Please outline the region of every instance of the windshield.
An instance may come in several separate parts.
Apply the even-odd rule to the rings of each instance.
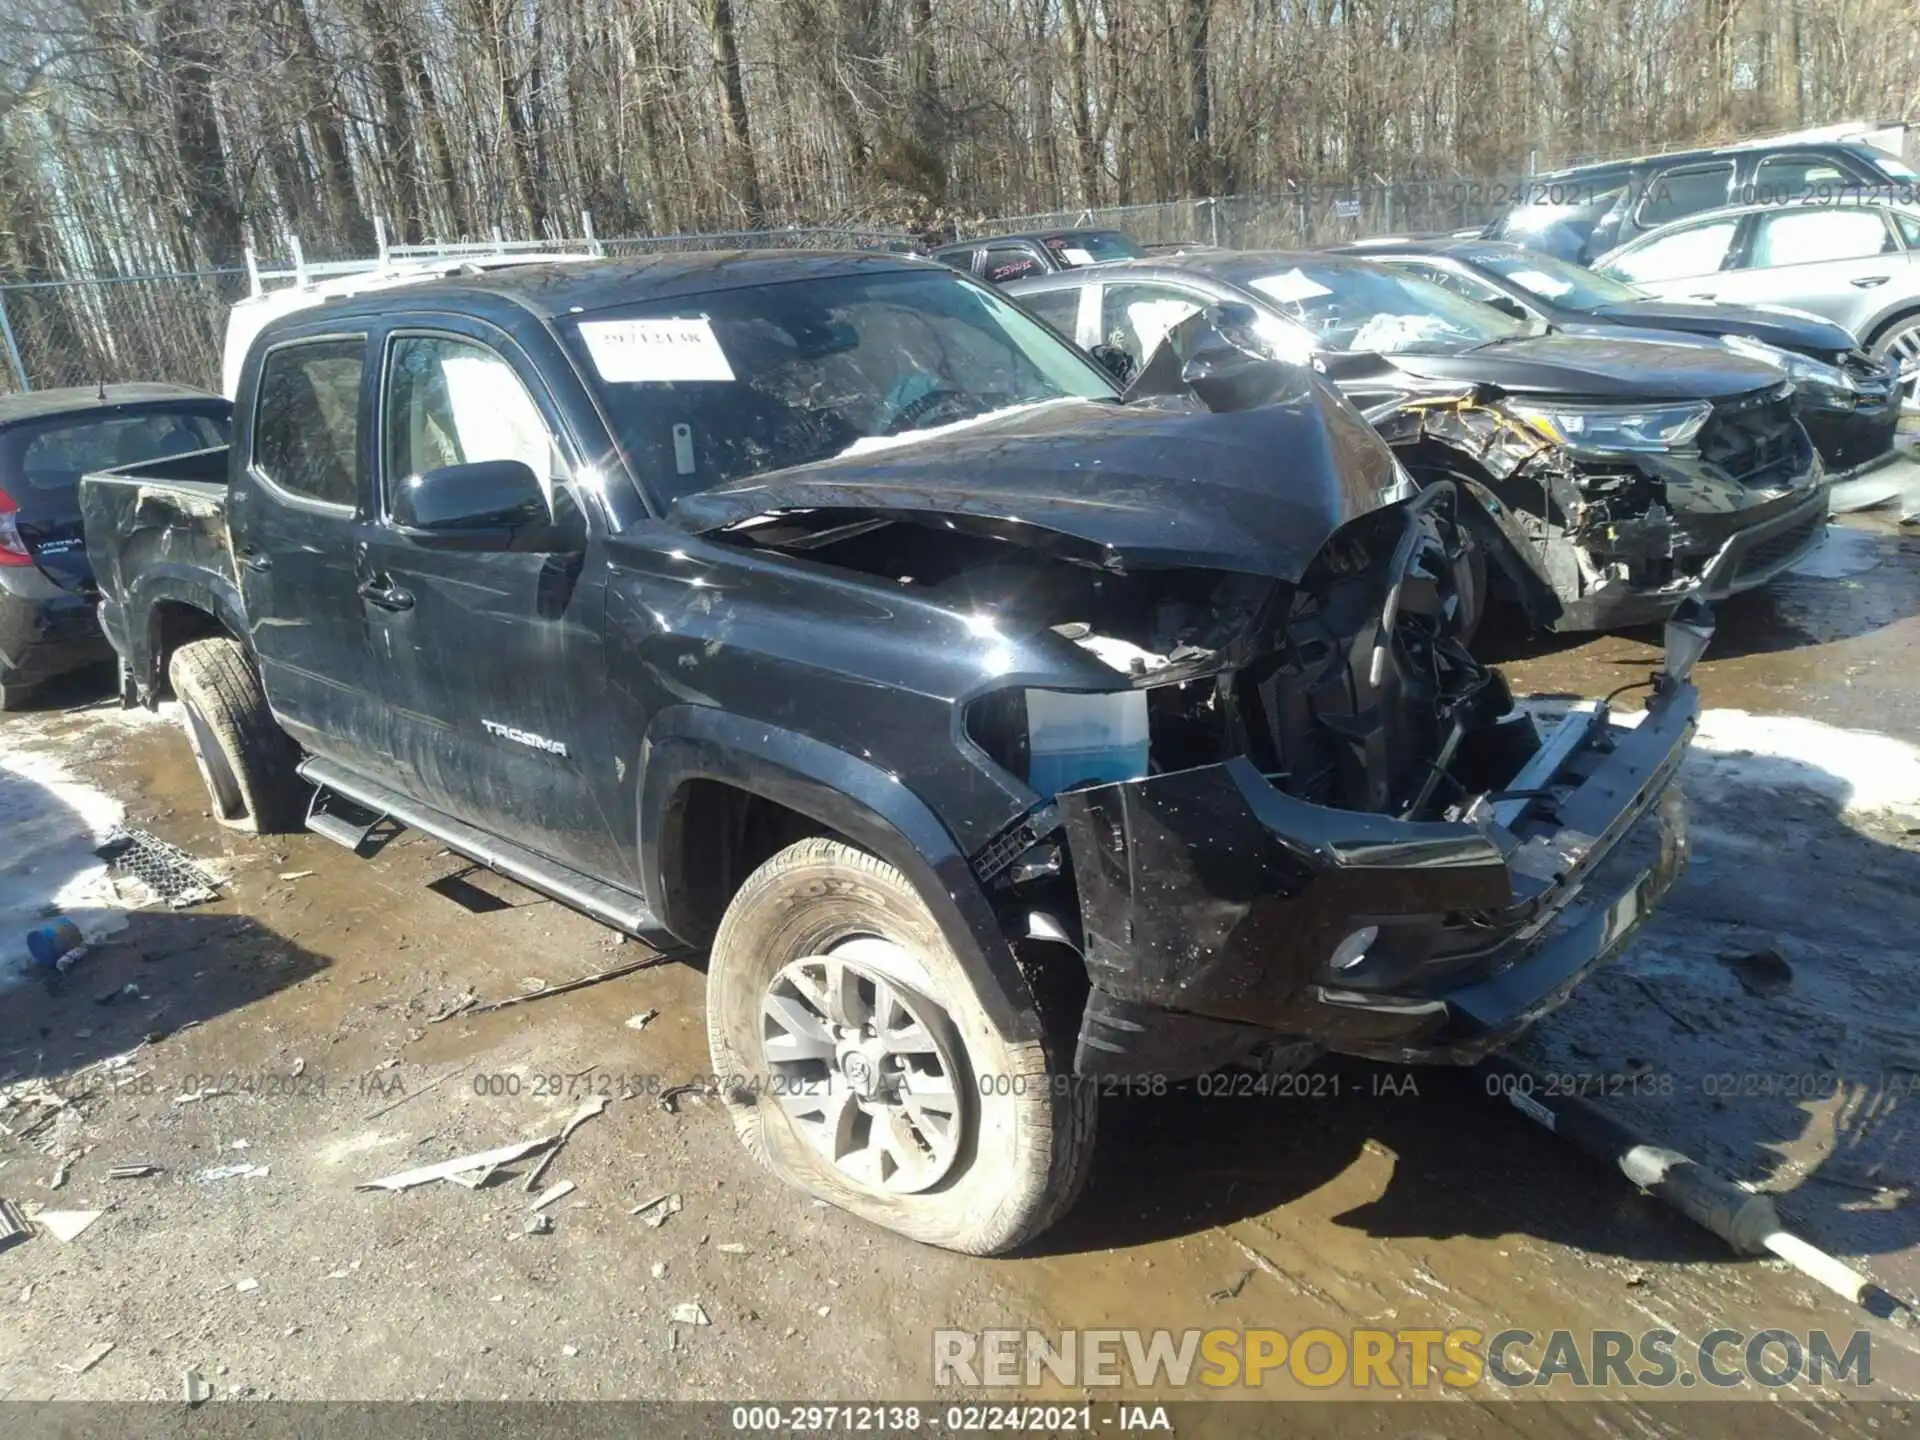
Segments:
[[[224,402],[211,401],[206,404],[176,408],[105,409],[16,424],[0,432],[0,482],[23,482],[28,489],[51,492],[71,490],[82,474],[224,445],[229,442],[229,424]]]
[[[1608,305],[1644,298],[1641,292],[1624,283],[1548,255],[1532,251],[1475,251],[1468,253],[1470,261],[1549,301],[1575,310],[1590,311]]]
[[[1920,180],[1920,173],[1898,156],[1871,146],[1850,147],[1855,154],[1867,161],[1882,174],[1895,181],[1909,181]]]
[[[1077,231],[1046,236],[1043,242],[1050,254],[1065,268],[1073,268],[1102,262],[1142,258],[1145,252],[1123,233],[1107,231]]]
[[[1383,353],[1448,353],[1476,345],[1538,333],[1540,326],[1514,319],[1495,309],[1418,278],[1363,264],[1317,264],[1309,262],[1258,273],[1243,273],[1239,282],[1261,295],[1275,310],[1309,330],[1319,350]]]
[[[833,457],[870,442],[980,420],[1011,409],[1071,398],[1111,400],[1116,392],[1103,371],[1017,306],[951,271],[931,267],[726,290],[675,301],[606,310],[562,321],[563,336],[589,376],[634,473],[666,501],[735,479]]]

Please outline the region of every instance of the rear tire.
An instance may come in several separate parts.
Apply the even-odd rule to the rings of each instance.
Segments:
[[[172,689],[182,708],[182,724],[209,796],[212,813],[224,826],[261,833],[296,831],[303,825],[306,788],[297,776],[298,748],[272,718],[258,676],[237,641],[217,636],[191,642],[174,651],[167,667]]]
[[[1084,1185],[1093,1149],[1097,1096],[1046,1041],[1007,1042],[996,1031],[931,913],[905,876],[876,857],[836,840],[814,837],[786,848],[749,875],[722,919],[709,959],[707,1008],[711,1057],[741,1141],[754,1158],[796,1187],[880,1225],[931,1245],[981,1255],[1002,1253],[1039,1233],[1068,1211]],[[871,1018],[871,1024],[836,1024],[832,1014]]]

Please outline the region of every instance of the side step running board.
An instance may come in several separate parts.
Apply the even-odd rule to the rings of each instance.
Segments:
[[[631,892],[594,879],[352,773],[326,759],[310,758],[300,768],[300,775],[318,788],[308,826],[329,838],[356,849],[367,833],[383,819],[390,819],[436,837],[454,851],[663,950],[683,949],[683,944],[663,930],[644,900]],[[374,819],[361,829],[354,812],[374,814]]]
[[[306,823],[308,829],[358,854],[369,835],[387,817],[321,785],[311,796]]]

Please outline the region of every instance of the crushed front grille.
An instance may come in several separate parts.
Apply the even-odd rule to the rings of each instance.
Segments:
[[[1748,399],[1716,405],[1715,412],[1700,432],[1698,442],[1701,456],[1738,483],[1751,486],[1786,484],[1796,472],[1799,456],[1792,400],[1785,396],[1758,403]]]

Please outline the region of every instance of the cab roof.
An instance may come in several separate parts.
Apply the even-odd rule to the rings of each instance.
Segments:
[[[849,251],[753,250],[722,252],[671,252],[632,257],[518,265],[421,281],[403,287],[365,292],[330,304],[365,314],[432,307],[440,298],[475,294],[510,303],[544,320],[624,306],[756,286],[928,267],[932,261],[898,254]]]

